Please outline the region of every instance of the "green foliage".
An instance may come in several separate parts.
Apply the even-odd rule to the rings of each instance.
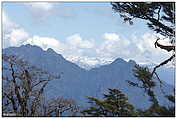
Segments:
[[[116,89],[109,89],[109,93],[107,94],[103,94],[104,98],[103,100],[99,100],[95,98],[91,97],[88,97],[89,101],[89,102],[91,105],[91,107],[81,112],[86,116],[117,116],[121,117],[130,116],[137,116],[136,111],[135,113],[133,105],[129,104],[128,102],[128,98],[120,91]]]
[[[153,106],[158,106],[158,102],[156,98],[155,94],[152,89],[152,88],[156,86],[156,84],[154,80],[153,80],[154,78],[148,67],[142,67],[138,65],[135,65],[134,70],[133,68],[134,75],[139,82],[140,83],[131,82],[133,81],[128,81],[129,85],[132,86],[144,89],[145,93],[149,96],[150,99],[148,99],[152,102]]]
[[[155,87],[155,83],[152,79],[152,73],[150,72],[148,67],[142,67],[138,65],[135,65],[135,68],[133,69],[134,75],[137,79],[138,80],[141,82],[142,82],[142,87],[145,88],[151,88]]]
[[[170,101],[174,103],[175,103],[175,97],[172,95],[166,95],[165,97]]]
[[[149,101],[151,101],[152,102],[150,107],[149,108],[144,110],[136,109],[135,109],[133,105],[129,104],[128,99],[120,90],[114,89],[109,89],[109,90],[108,94],[103,94],[103,99],[101,100],[98,99],[93,97],[88,97],[89,101],[89,102],[91,105],[90,107],[81,112],[84,116],[105,116],[103,117],[110,116],[129,117],[133,116],[142,117],[174,117],[175,115],[175,108],[176,107],[172,106],[167,107],[159,105],[159,103],[154,92],[152,88],[154,88],[156,85],[154,81],[154,77],[152,77],[152,73],[150,71],[148,67],[142,67],[138,65],[137,64],[133,70],[135,76],[138,81],[138,83],[136,82],[128,81],[129,85],[143,89],[144,89],[144,91],[149,97]],[[172,95],[166,95],[165,97],[170,101],[174,103],[175,103],[175,97]]]
[[[139,114],[139,116],[164,116],[168,117],[171,116],[175,116],[175,107],[171,106],[172,107],[167,107],[159,105],[159,103],[154,92],[152,88],[153,88],[157,85],[155,85],[154,77],[153,77],[151,72],[150,72],[148,67],[142,67],[138,65],[137,64],[133,70],[134,74],[134,75],[137,79],[142,84],[140,87],[137,83],[136,87],[143,88],[145,89],[145,93],[149,96],[149,101],[153,102],[152,103],[149,109],[143,110],[138,110]],[[175,97],[171,95],[166,95],[168,96],[165,96],[168,100],[174,103],[175,101]],[[135,83],[133,82],[128,82],[131,86],[131,83]],[[132,86],[134,86],[133,84]]]
[[[146,110],[141,111],[143,110],[139,110],[139,116],[148,117],[174,117],[175,115],[175,107],[171,106],[173,107],[158,106],[154,106],[156,107],[152,106],[148,109]]]
[[[114,11],[118,13],[123,18],[125,22],[130,22],[128,23],[133,24],[133,20],[139,18],[137,19],[142,19],[147,21],[147,25],[148,27],[156,32],[168,37],[172,38],[174,41],[175,33],[175,3],[173,2],[112,2],[111,4]]]

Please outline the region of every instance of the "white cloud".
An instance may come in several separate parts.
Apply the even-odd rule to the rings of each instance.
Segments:
[[[89,51],[89,49],[93,47],[93,43],[89,42],[91,41],[84,40],[81,38],[79,34],[74,34],[74,35],[67,37],[65,41],[61,41],[57,39],[53,38],[47,37],[34,36],[27,39],[23,44],[28,44],[40,46],[42,49],[47,50],[48,48],[52,48],[53,49],[60,54],[61,54],[65,57],[72,57],[70,56],[79,57],[77,56],[82,57],[89,54],[90,53],[85,53]]]
[[[29,7],[31,9],[35,10],[48,11],[52,9],[53,9],[54,5],[52,3],[44,2],[34,2],[30,3],[25,3],[25,5]]]
[[[79,34],[74,34],[74,35],[67,37],[66,40],[71,46],[81,48],[93,48],[94,46],[94,45],[91,41],[85,40],[83,40]]]
[[[131,56],[132,52],[130,50],[130,46],[132,45],[129,40],[121,37],[117,34],[113,33],[105,33],[103,36],[104,40],[100,46],[97,50],[97,53],[104,57],[114,58],[118,57],[127,58],[127,56]],[[136,47],[135,48],[136,50]]]
[[[40,23],[42,23],[48,20],[45,19],[47,19],[51,16],[55,15],[56,14],[55,7],[56,7],[54,3],[44,2],[32,2],[30,3],[24,3],[24,5],[28,8],[29,12],[32,17],[34,21],[35,22]]]
[[[99,43],[95,41],[90,39],[84,39],[79,35],[81,34],[74,34],[63,39],[62,41],[58,39],[47,37],[41,37],[37,35],[33,36],[31,36],[21,27],[17,24],[13,23],[5,12],[3,12],[3,20],[2,18],[3,26],[3,48],[11,46],[19,46],[23,44],[30,44],[39,46],[45,50],[49,48],[53,49],[60,54],[61,54],[66,58],[70,60],[76,59],[73,61],[79,60],[84,63],[89,65],[93,65],[101,63],[103,63],[107,60],[111,61],[119,57],[126,59],[132,59],[138,62],[149,62],[156,61],[152,63],[154,63],[162,61],[170,56],[170,54],[163,50],[154,47],[154,43],[156,40],[156,38],[154,34],[150,33],[143,34],[142,36],[134,36],[130,39],[127,39],[122,37],[118,34],[114,33],[107,33],[103,34],[102,38],[103,38],[102,42],[98,44]],[[169,39],[164,39],[166,40],[162,40],[159,42],[166,44],[168,43]],[[51,9],[49,6],[44,9],[48,10]],[[156,34],[159,37],[163,37],[158,34]],[[99,60],[101,59],[105,59],[105,60]]]
[[[11,46],[20,46],[29,36],[29,34],[21,27],[10,20],[7,14],[3,11],[2,18],[3,16],[2,21],[3,25],[2,29],[3,33],[3,48],[5,48]]]
[[[115,59],[119,57],[125,59],[132,59],[138,62],[138,63],[140,62],[159,63],[165,59],[168,59],[166,58],[170,57],[170,53],[167,52],[159,48],[155,48],[154,44],[157,38],[156,36],[161,37],[163,36],[159,36],[159,34],[146,33],[141,35],[142,36],[135,36],[130,39],[123,38],[117,34],[115,33],[105,33],[103,36],[104,40],[100,45],[100,46],[96,48],[97,56],[107,58]],[[169,40],[170,39],[166,39],[159,42],[166,44],[167,44]]]
[[[15,25],[9,18],[3,10],[2,14],[2,18],[3,30],[4,31],[10,28],[15,26]]]
[[[27,39],[23,44],[28,44],[40,46],[42,49],[47,50],[48,48],[52,48],[53,49],[57,52],[61,52],[63,48],[63,44],[59,42],[60,41],[53,38],[46,37],[34,36],[32,37]]]
[[[57,18],[53,19],[52,15],[53,16],[54,16],[62,18],[70,18],[74,19],[73,18],[78,15],[75,14],[77,14],[74,9],[69,6],[67,6],[67,4],[60,2],[55,3],[51,2],[29,2],[31,3],[27,2],[29,3],[24,3],[24,4],[27,8],[27,9],[33,20],[33,22],[37,22],[39,24],[43,23],[47,23],[48,19],[52,18],[52,20],[54,20]]]
[[[137,61],[141,59],[142,57],[142,61],[143,60],[152,61],[150,62],[155,61],[152,63],[159,63],[164,60],[168,58],[169,56],[170,58],[171,53],[168,52],[159,48],[155,48],[154,44],[157,38],[156,36],[158,35],[154,34],[147,33],[145,34],[144,34],[137,44],[138,48],[139,46],[140,51],[140,55],[138,55],[137,59],[136,57]],[[167,41],[170,41],[167,39],[165,39],[162,41],[159,42],[162,43],[167,44]]]
[[[119,40],[120,38],[118,37],[120,36],[114,33],[105,33],[103,36],[104,39],[113,40]]]
[[[25,40],[26,42],[26,40],[29,36],[27,32],[23,31],[25,30],[21,28],[19,29],[13,29],[11,33],[9,35],[10,45],[13,46],[13,45],[16,46],[20,46]]]

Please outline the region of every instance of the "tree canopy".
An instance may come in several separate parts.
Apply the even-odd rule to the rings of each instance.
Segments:
[[[111,3],[113,7],[112,7],[114,11],[119,13],[120,15],[124,20],[125,21],[131,23],[129,24],[133,24],[133,20],[137,18],[142,19],[147,21],[147,26],[156,32],[159,33],[164,36],[172,38],[175,36],[175,3],[173,2],[113,2]],[[173,38],[172,40],[174,40]]]
[[[114,89],[109,89],[109,90],[108,94],[103,94],[104,98],[103,100],[100,100],[93,97],[88,97],[89,101],[89,102],[91,105],[91,107],[81,112],[86,116],[109,116],[107,117],[114,116],[124,117],[129,116],[136,116],[135,109],[134,111],[134,106],[128,103],[128,99],[120,90]]]

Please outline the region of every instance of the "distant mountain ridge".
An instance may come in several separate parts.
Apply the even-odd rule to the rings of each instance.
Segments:
[[[141,89],[129,86],[126,80],[137,81],[133,75],[132,70],[136,63],[135,61],[131,60],[128,62],[120,58],[119,58],[112,62],[112,63],[88,70],[86,70],[73,63],[66,60],[62,55],[58,54],[53,50],[51,48],[46,51],[42,50],[40,47],[29,45],[23,45],[19,47],[12,47],[3,49],[3,53],[16,55],[22,58],[27,61],[31,64],[38,67],[48,71],[49,73],[58,74],[62,74],[61,79],[59,80],[55,80],[50,82],[46,89],[46,95],[48,98],[55,97],[59,97],[57,96],[74,99],[78,104],[82,106],[86,106],[87,104],[86,96],[93,96],[98,98],[102,98],[102,94],[106,92],[108,88],[115,88],[121,90],[128,96],[130,103],[134,104],[138,108],[147,108],[150,103],[148,100],[148,98]],[[160,103],[164,105],[170,104],[170,102],[165,99],[161,93],[159,87],[154,89],[159,99],[161,99]],[[165,92],[173,94],[173,86],[169,85],[164,82],[165,86],[164,87]]]

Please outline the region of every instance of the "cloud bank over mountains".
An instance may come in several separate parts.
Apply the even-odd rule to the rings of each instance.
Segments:
[[[42,49],[47,50],[48,48],[52,48],[54,50],[58,53],[63,55],[67,59],[74,62],[80,61],[81,62],[92,66],[98,64],[115,60],[118,56],[124,59],[132,59],[140,63],[144,62],[155,63],[162,61],[171,55],[160,49],[154,47],[154,43],[156,40],[156,36],[162,37],[157,34],[147,33],[139,35],[135,34],[128,33],[128,31],[124,31],[132,36],[131,39],[127,39],[120,34],[108,31],[100,36],[101,42],[95,42],[98,40],[93,38],[91,39],[86,39],[79,33],[74,33],[64,39],[58,39],[51,37],[45,36],[41,36],[37,34],[32,36],[29,32],[27,32],[24,28],[10,20],[9,16],[3,10],[3,20],[2,18],[3,24],[3,48],[14,46],[18,46],[28,44],[40,46]],[[31,14],[37,17],[42,19],[47,17],[53,13],[55,13],[55,4],[49,3],[31,3],[29,4],[25,4],[27,8],[31,11]],[[163,40],[162,43],[166,43],[168,41]]]

